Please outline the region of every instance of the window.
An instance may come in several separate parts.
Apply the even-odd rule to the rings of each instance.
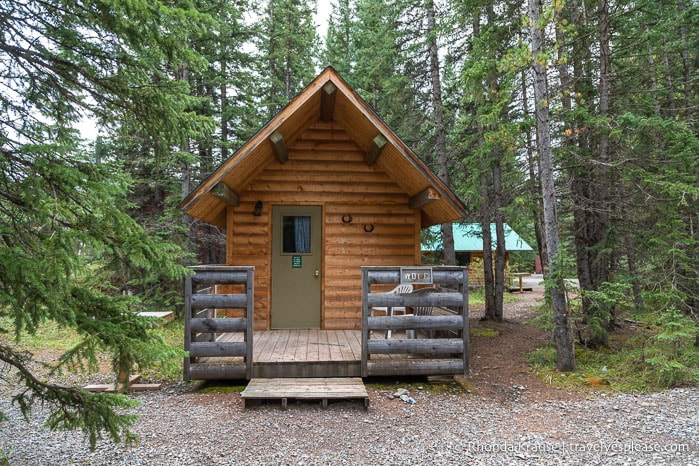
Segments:
[[[282,254],[311,254],[311,216],[283,216],[282,225]]]

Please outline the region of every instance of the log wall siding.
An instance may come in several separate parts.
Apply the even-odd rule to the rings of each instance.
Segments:
[[[229,265],[255,265],[255,329],[269,329],[271,296],[271,213],[273,205],[321,205],[323,214],[323,241],[321,328],[330,330],[359,329],[361,325],[361,265],[414,265],[419,263],[420,245],[420,211],[409,208],[409,195],[381,168],[368,166],[364,161],[365,151],[352,141],[343,129],[333,123],[318,123],[313,125],[288,147],[289,160],[283,165],[274,160],[267,164],[240,194],[240,207],[228,207],[227,220],[228,249],[227,260]],[[253,216],[254,205],[260,199],[263,203],[262,217]],[[353,216],[351,223],[342,223],[343,215]],[[372,232],[365,232],[365,225],[374,227]]]

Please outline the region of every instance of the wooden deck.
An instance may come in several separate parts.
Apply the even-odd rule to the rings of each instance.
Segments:
[[[283,330],[255,331],[253,338],[253,377],[258,378],[293,377],[359,377],[361,373],[361,332],[357,330],[284,329]],[[241,342],[243,337],[242,333],[226,334],[218,342]],[[243,358],[210,358],[217,363],[232,362]],[[378,355],[382,359],[405,359],[405,355]],[[394,332],[393,339],[404,338],[404,332]],[[207,363],[209,358],[200,358],[200,363]],[[384,339],[383,335],[377,335],[373,338]]]
[[[461,267],[396,267],[362,267],[361,321],[354,324],[362,330],[293,330],[253,331],[254,301],[254,267],[216,266],[195,266],[195,275],[185,278],[185,352],[183,371],[185,380],[210,380],[268,378],[320,378],[468,374],[468,285],[466,268]],[[371,290],[373,285],[391,286],[413,276],[428,277],[431,285],[409,293],[389,293]],[[371,316],[371,309],[390,307],[412,308],[416,311],[411,315],[389,316]],[[236,289],[226,293],[209,293],[221,285],[233,285]],[[232,317],[217,310],[243,310],[242,316]],[[405,338],[408,331],[413,338]]]
[[[296,329],[254,332],[253,359],[254,363],[265,363],[299,361],[311,362],[328,361],[361,361],[361,343],[359,331],[351,330],[328,331],[316,329],[302,330]]]

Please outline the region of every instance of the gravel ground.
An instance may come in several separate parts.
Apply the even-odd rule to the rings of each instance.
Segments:
[[[474,336],[468,393],[458,385],[431,385],[425,382],[382,380],[367,386],[372,405],[367,412],[360,401],[331,403],[324,411],[318,402],[291,403],[285,412],[277,401],[244,410],[239,393],[208,393],[189,383],[166,384],[161,391],[132,394],[142,404],[130,411],[141,416],[132,430],[140,436],[140,444],[130,447],[103,442],[91,453],[81,432],[51,432],[42,427],[47,413],[37,408],[28,423],[9,402],[13,389],[0,377],[0,408],[11,420],[0,425],[0,466],[6,458],[10,465],[334,465],[415,465],[676,465],[699,466],[699,387],[683,388],[655,394],[633,395],[608,392],[573,393],[551,388],[527,373],[521,353],[533,349],[522,345],[534,342],[536,331],[512,322],[497,325],[500,337],[482,342]],[[529,278],[534,289],[506,307],[506,318],[516,320],[529,318],[542,290],[537,276]],[[58,383],[80,385],[86,382],[107,383],[112,377],[104,373],[83,381],[74,375]],[[416,404],[410,404],[388,397],[400,388],[406,388]],[[51,360],[53,354],[40,355]],[[479,317],[475,308],[472,317]]]
[[[9,403],[10,386],[0,384],[0,410],[10,415],[10,421],[2,425],[0,445],[11,465],[57,465],[80,464],[157,465],[375,464],[576,465],[699,465],[699,388],[685,388],[647,395],[590,394],[587,399],[567,401],[530,397],[525,386],[512,387],[514,395],[504,402],[467,393],[456,386],[432,386],[427,383],[396,383],[368,386],[372,406],[366,412],[361,402],[336,402],[323,409],[315,402],[292,403],[285,412],[277,401],[244,410],[238,393],[206,393],[181,383],[164,387],[161,391],[135,394],[141,405],[131,411],[141,416],[134,429],[141,439],[140,445],[128,447],[100,441],[95,452],[90,452],[81,433],[51,432],[41,426],[46,414],[38,409],[28,424]],[[397,388],[407,388],[416,403],[410,404],[388,397]]]

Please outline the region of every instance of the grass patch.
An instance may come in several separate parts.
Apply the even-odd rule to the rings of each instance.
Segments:
[[[498,336],[499,332],[493,329],[485,327],[481,327],[477,328],[471,328],[470,331],[470,336],[489,337],[493,337]]]
[[[485,302],[484,287],[480,287],[474,290],[469,290],[468,295],[469,306],[484,306]],[[503,293],[503,302],[506,303],[514,302],[520,300],[519,296],[508,293]]]
[[[147,378],[168,381],[177,381],[181,380],[183,373],[183,353],[181,357],[175,356],[161,360],[154,366],[147,368],[141,369],[141,375]],[[170,347],[184,351],[184,323],[176,320],[155,328],[150,331],[160,336],[165,344]]]
[[[447,383],[444,383],[431,383],[426,385],[423,390],[433,394],[457,394],[461,393],[466,390],[460,385],[455,382],[451,382]]]
[[[469,306],[475,306],[484,305],[485,303],[484,291],[482,287],[477,288],[479,289],[473,291],[469,290],[468,295]]]
[[[197,392],[208,394],[234,394],[241,393],[246,387],[245,382],[237,381],[231,381],[228,383],[225,381],[218,381],[214,382],[208,382],[203,385]]]
[[[399,389],[407,389],[411,397],[419,393],[448,394],[458,394],[464,391],[460,384],[453,380],[447,380],[449,377],[440,378],[436,381],[426,377],[417,376],[415,377],[372,377],[365,380],[365,385],[374,390],[393,393]]]
[[[576,347],[576,359],[577,371],[565,374],[555,371],[556,361],[556,350],[553,342],[526,355],[527,362],[543,380],[551,385],[574,389],[579,388],[610,389],[622,392],[652,392],[686,384],[696,384],[699,379],[699,349],[693,345],[693,340],[695,328],[693,323],[685,320],[681,315],[666,312],[654,318],[647,316],[637,317],[640,324],[610,333],[610,348],[592,349]]]
[[[81,336],[72,328],[64,327],[52,321],[43,322],[34,334],[22,334],[16,344],[20,349],[36,354],[45,351],[54,351],[62,353],[79,344],[82,340]],[[146,368],[138,368],[138,371],[144,378],[171,381],[181,380],[183,358],[179,356],[174,356],[167,359],[160,360],[155,366]],[[182,350],[184,345],[184,322],[174,321],[155,328],[150,331],[160,336],[165,344],[171,348]],[[8,329],[12,327],[11,322],[7,317],[0,321],[0,328]],[[99,353],[96,358],[101,361],[110,357],[105,353]],[[0,334],[0,339],[9,339],[10,333]]]
[[[65,350],[78,344],[81,340],[80,335],[71,328],[64,327],[52,321],[47,321],[40,326],[34,334],[21,334],[18,343],[29,351],[48,350]],[[12,324],[8,318],[4,318],[0,323],[0,328],[12,328]]]
[[[573,390],[594,388],[595,389],[620,389],[619,385],[613,374],[599,357],[599,353],[580,348],[576,349],[576,355],[577,371],[569,373],[563,373],[555,371],[556,361],[556,348],[552,343],[527,354],[527,362],[544,381],[550,385]]]

